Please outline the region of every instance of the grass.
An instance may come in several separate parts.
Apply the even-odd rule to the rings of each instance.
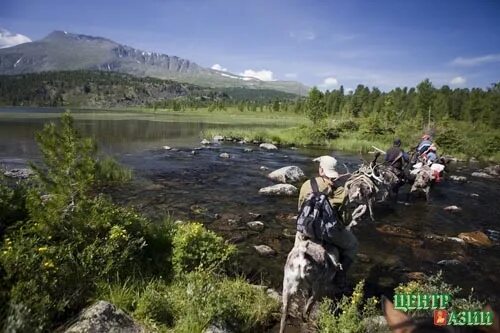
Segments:
[[[108,301],[129,313],[136,320],[142,323],[152,330],[161,332],[202,333],[209,325],[216,324],[221,326],[235,328],[239,332],[254,332],[259,331],[273,323],[277,319],[280,303],[266,295],[265,289],[250,284],[242,278],[231,278],[206,271],[196,271],[178,277],[170,282],[160,279],[146,281],[135,279],[109,285],[101,284],[96,298]]]

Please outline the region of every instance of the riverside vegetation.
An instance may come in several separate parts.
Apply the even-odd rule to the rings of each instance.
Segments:
[[[109,301],[127,312],[151,331],[172,332],[203,332],[210,324],[217,324],[238,332],[263,332],[278,321],[280,302],[269,296],[264,288],[249,284],[243,276],[234,275],[240,265],[236,248],[221,237],[197,223],[173,223],[171,217],[160,221],[149,221],[131,208],[118,206],[100,192],[104,187],[118,186],[132,177],[132,172],[108,157],[102,156],[91,139],[81,138],[74,129],[71,116],[64,114],[59,127],[52,124],[48,125],[36,136],[43,158],[43,164],[31,166],[36,175],[24,181],[13,182],[2,179],[0,183],[0,305],[0,326],[3,331],[18,331],[43,332],[61,328],[83,308],[98,299]],[[320,306],[315,324],[321,332],[364,332],[387,331],[386,326],[365,320],[381,314],[377,298],[365,299],[361,280],[351,296],[346,296],[337,304],[325,299]],[[412,292],[440,290],[455,295],[459,290],[443,282],[439,275],[422,282],[412,282],[400,285],[400,291]],[[471,297],[457,299],[457,307],[480,307],[480,303]]]
[[[144,112],[199,115],[209,119],[228,114],[256,119],[269,118],[295,118],[293,126],[289,122],[287,128],[264,128],[260,126],[251,126],[243,130],[223,130],[203,133],[208,136],[221,134],[235,138],[274,142],[287,145],[320,145],[346,151],[367,152],[374,145],[381,147],[389,146],[395,137],[400,137],[407,147],[417,143],[423,130],[432,134],[441,154],[452,155],[462,159],[473,158],[500,162],[500,82],[486,89],[476,88],[451,88],[445,85],[436,89],[428,79],[411,88],[405,87],[383,92],[375,87],[371,89],[361,84],[353,91],[346,92],[342,86],[335,90],[323,92],[313,87],[306,98],[291,94],[273,90],[234,88],[204,88],[179,82],[150,78],[140,78],[121,73],[90,71],[61,71],[11,76],[0,76],[0,104],[23,106],[66,106],[94,108],[124,108]]]
[[[371,89],[359,84],[355,91],[345,94],[342,86],[337,90],[322,92],[313,87],[306,99],[293,102],[277,102],[269,104],[265,110],[271,114],[286,114],[290,112],[306,116],[311,123],[282,129],[267,129],[256,127],[236,131],[230,130],[206,133],[207,136],[221,133],[227,136],[262,141],[273,141],[278,144],[293,145],[321,145],[340,150],[363,152],[371,150],[373,145],[384,147],[390,145],[395,137],[401,138],[407,147],[417,143],[423,131],[429,132],[433,135],[441,154],[453,155],[460,158],[468,158],[472,157],[485,160],[500,161],[500,82],[487,89],[450,89],[447,85],[436,89],[429,80],[425,80],[414,88],[396,88],[388,92],[382,92],[376,88]]]

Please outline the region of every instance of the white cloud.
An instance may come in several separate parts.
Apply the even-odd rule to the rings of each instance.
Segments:
[[[319,88],[324,90],[337,88],[339,85],[339,84],[338,80],[334,77],[328,77],[323,80],[323,81],[319,86]]]
[[[272,81],[276,80],[273,77],[273,72],[269,70],[264,70],[266,69],[256,71],[251,69],[247,69],[242,73],[238,74],[242,76],[255,78],[259,79],[263,81]]]
[[[491,54],[487,55],[469,58],[459,57],[455,58],[451,63],[452,65],[461,66],[476,66],[488,63],[495,62],[500,62],[500,54]]]
[[[11,33],[10,31],[0,28],[0,48],[5,48],[14,46],[20,44],[24,43],[31,42],[31,39],[26,36],[19,34]]]
[[[313,31],[309,30],[302,30],[298,31],[293,31],[289,32],[289,35],[290,37],[299,41],[310,41],[315,40],[317,36],[316,35]]]
[[[296,79],[298,76],[298,74],[296,73],[286,73],[284,76],[289,79]]]
[[[218,71],[222,71],[226,72],[227,70],[227,68],[223,68],[220,64],[213,64],[215,65],[211,66],[211,69],[218,70]]]
[[[463,86],[466,82],[466,78],[461,76],[457,76],[450,80],[450,84],[456,86]]]

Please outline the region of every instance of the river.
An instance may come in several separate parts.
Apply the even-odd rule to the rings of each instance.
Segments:
[[[262,151],[255,145],[243,145],[236,143],[224,143],[192,153],[193,149],[200,147],[201,131],[228,126],[248,126],[248,124],[213,124],[208,121],[183,121],[182,116],[174,119],[142,114],[90,112],[75,113],[75,125],[83,135],[95,138],[101,148],[134,170],[134,181],[109,193],[117,202],[133,206],[153,220],[160,220],[166,215],[172,215],[175,219],[199,221],[238,245],[241,253],[240,272],[255,282],[262,282],[277,289],[281,288],[282,270],[286,256],[293,244],[294,222],[293,217],[296,213],[296,198],[266,197],[258,194],[259,188],[273,184],[265,177],[269,171],[288,165],[297,165],[309,176],[313,176],[317,167],[311,159],[324,154],[333,154],[341,165],[345,163],[352,171],[360,163],[362,156],[317,148],[297,149],[282,148],[275,152]],[[473,166],[459,164],[451,167],[451,174],[464,175],[469,179],[464,185],[445,180],[431,190],[431,201],[415,200],[408,206],[401,204],[376,204],[375,209],[376,223],[364,221],[353,229],[360,242],[360,258],[352,268],[351,281],[366,279],[367,295],[392,295],[392,289],[412,272],[436,273],[441,268],[447,281],[468,290],[472,287],[482,297],[489,297],[493,304],[500,304],[500,248],[497,240],[494,247],[486,248],[465,246],[454,241],[436,239],[435,235],[455,237],[461,232],[480,230],[500,230],[500,210],[497,206],[500,181],[470,177]],[[39,154],[34,141],[34,133],[48,121],[60,115],[60,111],[49,109],[0,109],[0,165],[11,168],[26,165],[28,160],[39,160]],[[252,247],[261,244],[270,245],[277,253],[275,257],[260,257]],[[248,230],[246,222],[260,220],[267,226],[260,232]],[[462,264],[441,267],[437,261],[457,258]],[[461,212],[451,213],[442,209],[451,204],[462,208]],[[224,160],[218,156],[224,151],[232,157]],[[174,152],[163,149],[164,144],[179,150]],[[252,148],[253,152],[245,152],[244,148]],[[261,166],[267,167],[268,171],[261,170]]]

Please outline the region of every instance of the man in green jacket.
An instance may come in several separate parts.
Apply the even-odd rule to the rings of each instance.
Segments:
[[[339,249],[340,255],[339,259],[343,269],[336,274],[334,283],[339,288],[341,292],[347,292],[347,271],[352,265],[356,256],[358,248],[358,243],[357,239],[353,233],[345,228],[341,220],[338,230],[326,241],[328,245],[332,245]],[[322,156],[313,160],[320,163],[318,171],[319,176],[315,178],[318,185],[318,190],[326,194],[333,208],[338,210],[342,208],[346,199],[346,194],[344,188],[340,186],[336,186],[335,182],[339,176],[336,170],[337,160],[331,156]],[[309,194],[313,192],[310,179],[301,186],[298,203],[299,212]],[[298,237],[306,238],[302,234]]]

